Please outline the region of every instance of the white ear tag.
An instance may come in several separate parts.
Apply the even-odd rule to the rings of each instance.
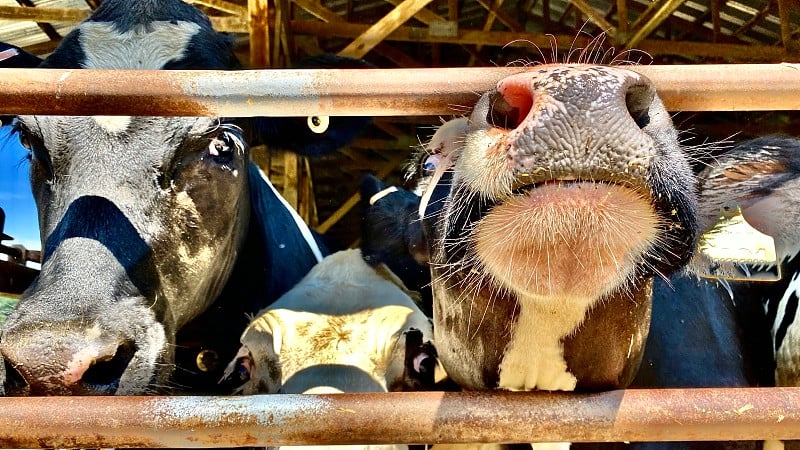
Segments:
[[[330,116],[307,116],[307,125],[311,131],[317,134],[321,134],[327,131],[329,127],[330,123]]]
[[[700,237],[694,258],[690,264],[694,272],[699,276],[706,278],[719,278],[735,281],[757,281],[772,282],[780,280],[782,276],[773,237],[760,232],[747,223],[739,205],[723,207],[718,221],[714,227]]]

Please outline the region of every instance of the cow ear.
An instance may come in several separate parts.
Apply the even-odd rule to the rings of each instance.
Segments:
[[[323,115],[316,115],[305,117],[262,117],[254,119],[254,127],[259,141],[268,146],[290,150],[302,155],[314,157],[332,153],[354,140],[371,122],[371,118],[354,116],[342,117],[331,117]],[[325,54],[304,59],[298,62],[293,68],[298,69],[359,69],[374,68],[375,66],[363,60]]]

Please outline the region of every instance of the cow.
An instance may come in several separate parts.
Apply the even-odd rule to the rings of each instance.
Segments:
[[[697,239],[695,178],[670,118],[648,79],[624,68],[588,65],[546,65],[500,80],[495,88],[481,96],[469,117],[446,123],[433,137],[422,169],[430,174],[419,206],[429,250],[433,297],[434,338],[442,365],[450,378],[464,389],[595,391],[629,386],[638,369],[649,327],[654,276],[666,277],[688,263]]]
[[[0,331],[0,352],[4,361],[4,390],[7,395],[125,395],[172,391],[217,392],[225,361],[235,356],[240,332],[247,324],[246,314],[258,311],[291,288],[327,252],[249,158],[249,128],[268,131],[260,137],[271,143],[290,143],[292,136],[277,139],[262,122],[253,126],[251,121],[203,117],[96,117],[22,116],[17,119],[22,141],[29,150],[31,184],[39,215],[43,256],[41,275],[24,294]],[[89,17],[65,37],[57,49],[39,65],[44,68],[149,69],[228,69],[240,67],[231,49],[231,39],[215,32],[205,14],[180,0],[105,0]],[[329,151],[343,143],[328,136],[346,136],[332,117],[328,130],[305,130],[325,142],[313,152]]]
[[[466,389],[551,390],[600,390],[628,386],[638,368],[650,318],[653,276],[667,276],[687,263],[697,238],[695,180],[674,126],[649,80],[639,74],[619,67],[583,65],[547,65],[498,81],[496,88],[482,95],[470,116],[456,149],[438,153],[437,171],[427,190],[430,200],[423,198],[424,228],[429,235],[434,311],[434,335],[442,364],[450,377]]]
[[[226,376],[239,381],[237,392],[244,394],[269,393],[308,394],[354,392],[381,392],[434,389],[437,364],[435,347],[431,343],[432,329],[430,320],[416,305],[413,299],[416,293],[408,291],[404,284],[384,264],[373,266],[366,264],[359,250],[345,250],[327,256],[294,287],[269,307],[259,312],[241,336],[242,347],[226,369]],[[408,448],[404,445],[391,446],[365,446],[371,448]]]
[[[800,184],[800,140],[786,136],[773,135],[742,142],[721,156],[698,176],[701,201],[699,211],[701,229],[704,233],[711,229],[724,209],[739,209],[747,223],[774,240],[776,262],[753,268],[781,273],[780,279],[773,282],[743,280],[731,281],[718,287],[735,302],[738,322],[743,333],[745,352],[751,358],[756,369],[755,382],[761,385],[800,386],[800,353],[797,349],[800,341],[800,326],[797,319],[800,271],[800,233],[796,225],[800,212],[800,204],[797,200]],[[782,444],[769,440],[764,448],[782,448]],[[800,448],[799,442],[786,442],[786,448]],[[709,271],[692,264],[691,268],[704,273]],[[777,263],[779,271],[774,270]]]

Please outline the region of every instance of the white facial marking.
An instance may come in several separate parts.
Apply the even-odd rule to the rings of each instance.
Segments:
[[[509,343],[500,366],[499,388],[513,390],[559,390],[574,391],[577,381],[576,377],[568,372],[566,361],[564,360],[562,338],[573,331],[583,320],[589,304],[593,303],[593,299],[547,299],[546,306],[541,305],[541,299],[519,298],[520,311],[513,332],[513,337]]]
[[[127,130],[130,125],[132,120],[132,116],[92,116],[95,121],[102,129],[111,134],[118,134]]]
[[[83,68],[102,69],[162,69],[169,61],[181,59],[191,39],[200,29],[200,25],[189,22],[176,22],[159,21],[149,23],[147,27],[140,26],[121,34],[110,22],[85,22],[79,26],[81,47],[85,55]]]

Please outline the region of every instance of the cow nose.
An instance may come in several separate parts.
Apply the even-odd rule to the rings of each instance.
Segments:
[[[606,77],[599,88],[588,83],[586,78],[576,75],[552,76],[543,81],[525,74],[508,77],[499,83],[495,92],[490,98],[486,121],[494,127],[506,130],[513,130],[535,125],[538,118],[545,114],[550,117],[557,116],[551,112],[558,109],[563,118],[569,119],[574,116],[591,114],[599,110],[625,115],[640,129],[646,127],[650,120],[648,112],[656,96],[654,86],[646,79],[632,72],[618,77]],[[603,126],[601,121],[596,125]],[[572,108],[567,110],[567,104]]]
[[[91,330],[86,333],[67,332],[57,333],[16,333],[7,331],[0,346],[0,350],[6,365],[7,379],[17,384],[27,384],[30,395],[110,395],[116,392],[123,374],[136,353],[136,346],[133,341],[126,339],[105,339],[101,336],[92,336]]]

